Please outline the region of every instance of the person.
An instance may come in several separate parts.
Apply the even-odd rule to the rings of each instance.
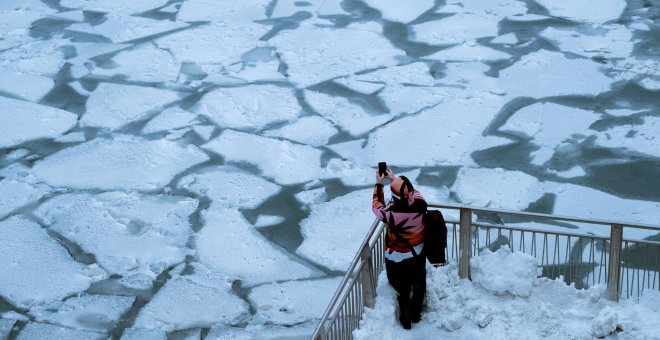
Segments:
[[[387,277],[390,284],[396,291],[399,308],[399,319],[404,329],[411,329],[411,323],[419,323],[426,289],[426,274],[424,248],[424,226],[423,217],[427,208],[427,204],[420,192],[416,190],[408,178],[401,176],[395,177],[388,166],[385,175],[381,175],[377,172],[376,183],[373,194],[372,209],[377,218],[386,224],[385,256],[385,264]],[[383,180],[387,178],[391,181],[390,189],[392,194],[392,201],[391,205],[386,205],[384,199],[384,187]]]

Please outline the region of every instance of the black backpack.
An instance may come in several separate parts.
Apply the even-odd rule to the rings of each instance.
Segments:
[[[438,210],[427,210],[423,217],[425,226],[424,251],[429,262],[433,264],[444,264],[446,261],[445,252],[447,245],[447,227],[442,213]]]

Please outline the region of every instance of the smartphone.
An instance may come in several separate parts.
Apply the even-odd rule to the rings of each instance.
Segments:
[[[378,165],[378,170],[380,175],[383,176],[387,174],[387,171],[386,173],[387,167],[386,162],[379,162]]]

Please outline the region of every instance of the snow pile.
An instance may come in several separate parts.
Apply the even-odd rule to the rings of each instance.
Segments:
[[[412,330],[406,331],[399,324],[394,290],[389,286],[384,272],[380,275],[375,308],[366,310],[364,320],[353,334],[356,339],[420,339],[443,338],[474,339],[546,338],[557,339],[588,339],[616,334],[620,337],[633,339],[656,338],[660,331],[660,292],[653,290],[645,291],[639,302],[625,301],[615,303],[601,298],[604,286],[596,286],[586,290],[579,290],[565,284],[562,279],[537,278],[538,272],[536,260],[530,256],[520,253],[513,253],[505,246],[494,253],[487,251],[472,259],[471,266],[473,281],[458,279],[456,263],[438,268],[427,267],[427,294],[421,322],[413,325]]]

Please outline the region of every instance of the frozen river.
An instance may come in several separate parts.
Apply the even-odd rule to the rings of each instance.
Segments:
[[[427,200],[660,225],[660,4],[653,0],[492,0],[419,0],[401,5],[395,0],[141,0],[3,0],[0,9],[0,339],[77,338],[168,339],[230,338],[237,335],[309,336],[373,219],[370,203],[376,163],[383,160],[412,179]],[[659,239],[659,234],[637,232],[625,237]]]

